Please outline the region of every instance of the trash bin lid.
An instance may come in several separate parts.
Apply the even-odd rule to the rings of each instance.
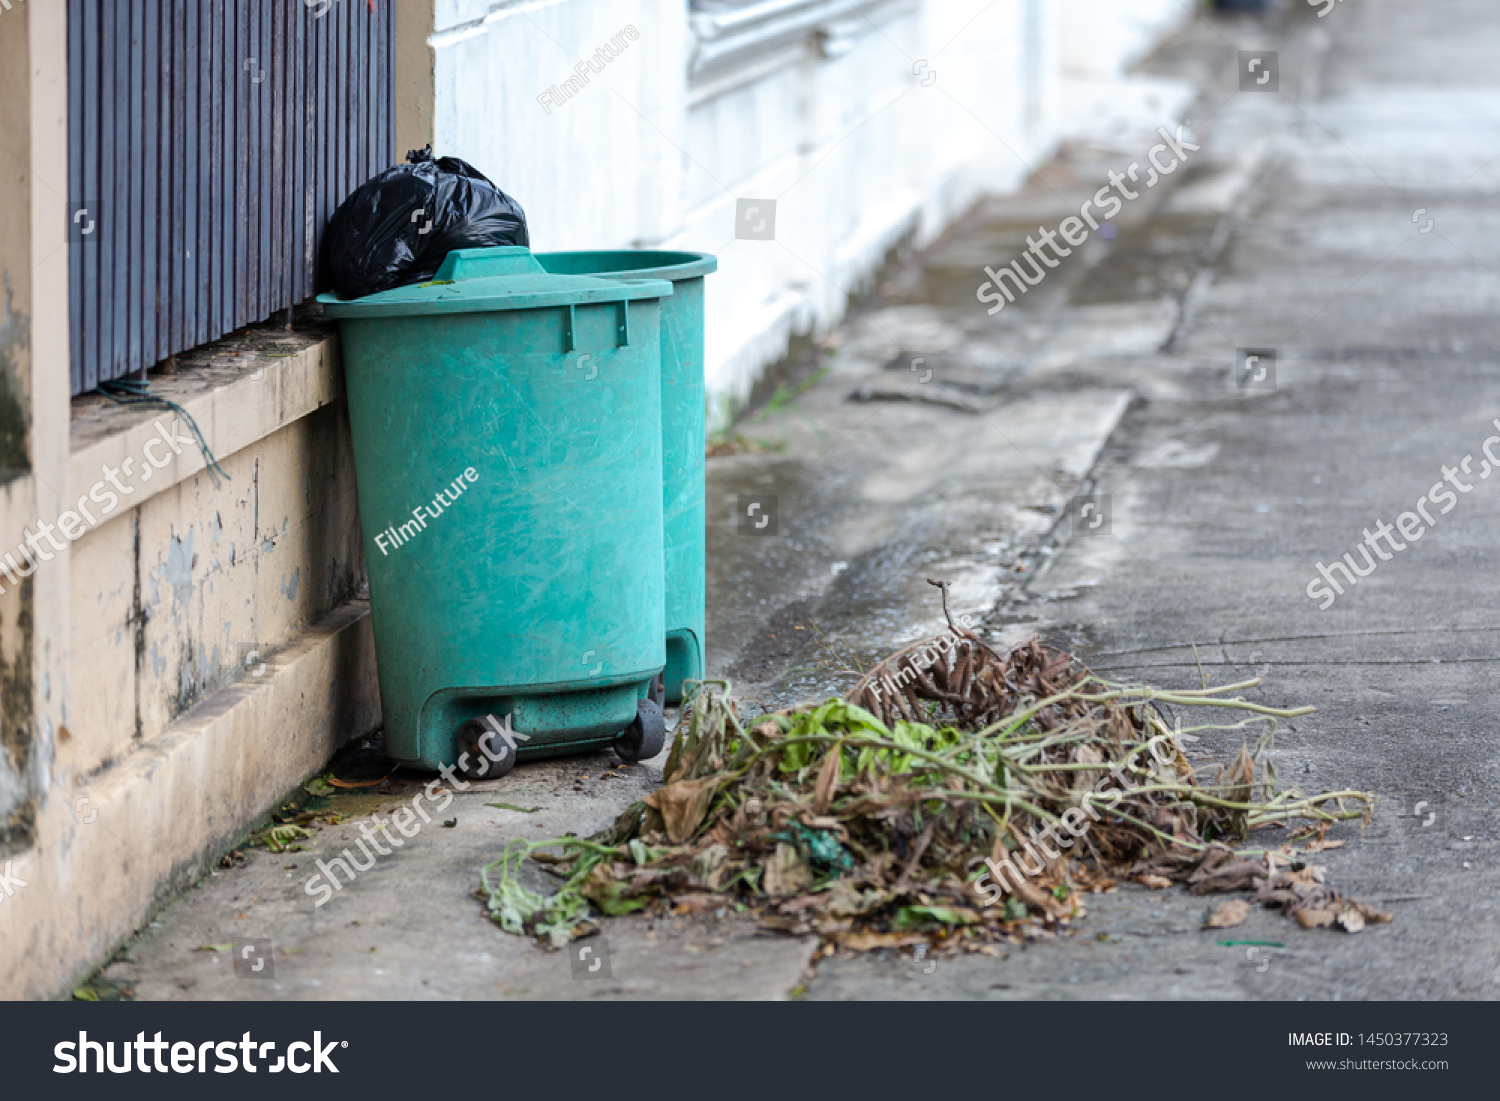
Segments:
[[[634,280],[654,278],[676,281],[702,277],[717,271],[717,257],[706,252],[654,250],[577,251],[542,253],[537,257],[544,269],[552,273],[605,276],[615,279],[629,278]]]
[[[660,279],[625,282],[588,276],[548,274],[526,247],[512,246],[483,249],[456,250],[449,253],[431,282],[396,288],[353,300],[328,293],[317,296],[330,318],[364,319],[450,313],[491,312],[662,298],[672,295],[672,283]]]

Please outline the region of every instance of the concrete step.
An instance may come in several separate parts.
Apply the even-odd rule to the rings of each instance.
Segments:
[[[27,883],[0,906],[0,997],[44,998],[68,990],[79,980],[75,960],[106,960],[158,907],[208,872],[251,824],[324,763],[349,738],[370,732],[380,721],[368,600],[350,601],[301,634],[238,683],[218,691],[162,731],[89,777],[58,774],[42,808],[39,835],[56,839],[12,860],[12,872]]]

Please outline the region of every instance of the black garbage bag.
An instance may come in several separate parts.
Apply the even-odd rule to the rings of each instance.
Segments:
[[[430,149],[408,152],[408,163],[388,169],[353,191],[330,220],[322,242],[321,265],[325,279],[342,298],[360,297],[396,287],[430,280],[451,250],[509,245],[530,246],[526,218],[521,206],[467,162],[450,156],[434,160]]]

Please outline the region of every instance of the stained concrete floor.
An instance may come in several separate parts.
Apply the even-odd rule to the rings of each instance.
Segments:
[[[1316,17],[1198,21],[1147,63],[1166,88],[1197,88],[1195,104],[1161,102],[1161,126],[1184,121],[1201,149],[1169,184],[1144,196],[1023,300],[992,318],[973,299],[983,264],[1005,263],[1037,224],[1052,226],[1155,142],[1154,125],[1067,150],[1017,195],[988,201],[932,248],[897,264],[874,295],[793,374],[826,371],[790,405],[740,424],[739,432],[778,449],[732,453],[709,463],[711,669],[768,706],[838,688],[843,656],[871,657],[940,623],[932,576],[953,581],[957,607],[1001,642],[1035,632],[1074,647],[1101,672],[1177,685],[1263,674],[1265,702],[1318,704],[1319,713],[1282,727],[1272,758],[1285,780],[1381,792],[1372,825],[1334,830],[1350,842],[1324,858],[1336,884],[1395,912],[1396,922],[1354,936],[1302,931],[1271,914],[1254,914],[1242,936],[1285,943],[1254,960],[1199,929],[1203,900],[1133,887],[1093,898],[1075,933],[987,958],[814,957],[815,943],[758,934],[744,915],[609,919],[609,977],[574,979],[567,956],[544,953],[486,923],[474,894],[480,870],[510,839],[594,831],[659,779],[660,761],[614,770],[610,755],[536,764],[457,796],[437,822],[318,908],[302,888],[314,865],[350,845],[367,817],[411,798],[424,778],[400,776],[344,804],[354,816],[290,854],[253,853],[173,901],[99,980],[141,998],[1228,998],[1495,998],[1500,992],[1496,810],[1500,673],[1496,486],[1478,479],[1435,528],[1322,611],[1304,592],[1316,565],[1345,553],[1379,517],[1391,523],[1450,468],[1479,453],[1500,410],[1500,213],[1499,10],[1486,0],[1368,0]],[[1236,50],[1278,51],[1280,92],[1238,92]],[[1275,348],[1275,389],[1238,389],[1232,372],[1238,348]],[[225,943],[270,941],[273,977],[237,978]],[[1109,498],[1108,527],[1074,533],[1067,502],[1094,493]],[[742,533],[737,517],[746,496],[776,510],[776,534]],[[1207,739],[1196,752],[1220,760],[1238,746]]]

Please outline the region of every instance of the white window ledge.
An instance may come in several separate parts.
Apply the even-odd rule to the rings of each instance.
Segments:
[[[689,79],[695,83],[710,81],[746,64],[752,65],[779,51],[790,54],[786,47],[801,47],[811,40],[826,59],[852,51],[856,39],[874,30],[878,21],[872,17],[876,9],[916,10],[916,0],[761,0],[749,4],[741,0],[696,0],[690,21],[696,41],[689,65]],[[892,12],[881,11],[880,16],[887,20]]]

